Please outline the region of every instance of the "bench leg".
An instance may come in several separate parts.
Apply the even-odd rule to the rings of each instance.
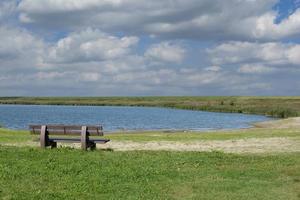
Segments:
[[[41,128],[40,139],[40,147],[42,148],[46,148],[48,146],[49,140],[47,132],[47,128],[46,126],[42,126]]]
[[[86,126],[82,126],[81,135],[81,149],[83,150],[87,150],[87,139],[88,141],[87,134],[87,127]]]

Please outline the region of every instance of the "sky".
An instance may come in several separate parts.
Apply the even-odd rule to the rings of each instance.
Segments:
[[[0,96],[146,96],[153,95],[168,96],[197,95],[201,96],[216,95],[220,96],[227,95],[300,95],[300,0],[150,0],[5,0],[0,0]]]

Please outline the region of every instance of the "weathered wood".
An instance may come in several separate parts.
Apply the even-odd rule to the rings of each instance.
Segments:
[[[92,149],[96,148],[96,143],[106,143],[110,141],[109,139],[90,139],[89,137],[90,135],[95,136],[102,136],[103,134],[102,130],[102,126],[93,126],[63,125],[30,125],[29,128],[30,128],[32,133],[35,134],[40,133],[40,146],[45,149],[48,145],[52,148],[56,148],[57,146],[57,142],[79,142],[81,143],[81,147],[83,150],[87,150],[88,148]],[[79,136],[80,134],[80,138],[49,138],[49,135],[75,135]],[[81,127],[79,131],[78,127]]]
[[[50,125],[52,124],[47,124],[47,128],[49,129],[53,129],[53,130],[57,129],[60,130],[66,128],[64,129],[77,130],[81,130],[82,126],[78,125],[62,125],[64,124],[58,125],[54,124]],[[102,126],[98,125],[86,125],[89,129],[90,130],[102,130]],[[29,128],[31,129],[35,128],[33,129],[40,129],[41,127],[41,125],[29,125]]]
[[[47,125],[47,129],[48,135],[80,135],[81,133],[81,126],[73,125]],[[103,136],[103,130],[102,126],[87,126],[87,132],[88,132],[90,136]],[[29,127],[31,130],[31,134],[39,134],[41,130],[41,126],[39,125],[30,125]]]
[[[50,138],[49,141],[58,142],[74,143],[78,142],[79,143],[81,142],[81,138]],[[89,141],[93,142],[94,143],[106,143],[110,141],[109,139],[90,139],[89,137]]]
[[[82,126],[81,135],[81,146],[82,150],[87,150],[87,146],[88,138],[87,128],[86,126]]]
[[[40,134],[40,144],[41,148],[43,148],[47,147],[48,143],[48,138],[49,140],[47,130],[47,126],[43,125],[42,127],[41,125]]]

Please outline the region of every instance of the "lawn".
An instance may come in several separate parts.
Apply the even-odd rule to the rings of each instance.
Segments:
[[[0,198],[5,199],[135,199],[256,199],[300,199],[300,154],[256,155],[242,155],[226,154],[219,152],[206,153],[194,152],[187,152],[183,153],[177,152],[151,151],[117,152],[103,151],[83,152],[79,150],[64,148],[48,150],[43,150],[36,148],[25,148],[0,146]]]
[[[238,154],[224,153],[219,151],[205,152],[144,151],[114,151],[113,149],[90,151],[85,152],[67,147],[55,149],[39,149],[36,143],[31,143],[38,140],[38,136],[30,135],[28,131],[19,131],[4,129],[0,129],[0,199],[146,199],[229,199],[277,199],[287,200],[300,199],[300,152],[262,153],[248,153]],[[165,141],[184,142],[245,140],[252,138],[288,138],[294,141],[300,141],[300,129],[286,129],[256,128],[251,129],[228,131],[192,132],[180,132],[174,133],[154,132],[124,133],[106,134],[105,137],[109,138],[114,142],[126,142],[130,141],[137,142]]]

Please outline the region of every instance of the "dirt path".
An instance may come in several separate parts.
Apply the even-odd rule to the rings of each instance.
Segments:
[[[104,145],[97,145],[97,149],[109,149],[115,151],[122,151],[145,150],[156,151],[160,150],[173,151],[196,151],[200,152],[203,151],[207,152],[212,151],[220,151],[228,153],[269,153],[292,152],[300,152],[300,140],[294,140],[287,138],[283,138],[253,138],[249,139],[229,140],[219,141],[215,140],[209,141],[182,142],[163,141],[143,142],[121,141],[112,141]],[[29,142],[27,143],[3,144],[1,145],[26,146],[38,146],[38,143],[34,142]],[[80,148],[79,144],[66,144],[61,146],[67,146],[76,148]]]
[[[278,152],[300,152],[300,141],[288,139],[288,138],[263,138],[258,139],[254,138],[254,139],[231,140],[219,141],[208,141],[186,142],[172,142],[168,141],[152,142],[112,142],[105,145],[97,146],[100,148],[108,148],[117,151],[145,150],[157,150],[180,151],[221,151],[231,153],[255,153]]]

